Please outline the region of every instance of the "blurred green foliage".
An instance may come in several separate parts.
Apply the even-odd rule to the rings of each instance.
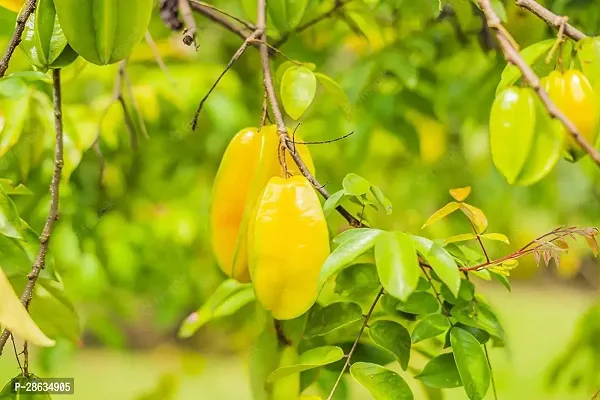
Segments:
[[[183,318],[197,308],[224,278],[210,252],[207,223],[211,185],[223,151],[237,130],[260,123],[263,94],[258,52],[251,47],[235,64],[206,102],[196,132],[189,127],[197,105],[241,43],[239,38],[198,15],[198,51],[181,43],[181,35],[168,30],[155,12],[149,29],[169,71],[160,70],[151,47],[142,41],[131,56],[126,69],[132,93],[125,92],[125,102],[134,120],[140,148],[134,150],[120,105],[113,100],[113,86],[119,66],[98,67],[80,59],[64,70],[65,161],[59,218],[51,243],[54,266],[64,280],[65,291],[78,312],[85,346],[106,346],[116,348],[148,348],[174,336]],[[316,65],[316,70],[334,78],[346,91],[352,110],[349,118],[329,92],[320,87],[314,101],[302,116],[298,130],[305,141],[334,139],[351,131],[355,134],[339,142],[311,147],[318,178],[332,194],[342,188],[342,179],[349,172],[357,172],[382,190],[393,204],[393,216],[367,211],[373,226],[422,234],[421,227],[429,215],[450,200],[447,189],[470,185],[474,189],[469,201],[486,212],[492,231],[506,233],[512,244],[490,244],[492,254],[500,256],[561,224],[591,226],[600,222],[600,170],[587,158],[574,165],[561,160],[553,172],[539,183],[529,187],[510,187],[491,163],[487,126],[490,108],[504,63],[475,8],[466,0],[448,0],[440,14],[437,0],[355,0],[340,13],[291,38],[281,49],[288,58]],[[54,139],[49,81],[37,75],[24,75],[20,78],[0,81],[0,177],[24,184],[33,193],[13,197],[21,217],[39,233],[47,214]],[[246,349],[260,329],[251,321],[254,309],[248,305],[232,318],[213,324],[189,341],[195,346],[214,352]],[[600,26],[600,0],[556,0],[541,2],[589,34],[597,33]],[[507,27],[522,47],[555,35],[554,30],[506,0]],[[574,248],[550,274],[574,277],[582,266],[599,266],[589,253]],[[471,231],[464,218],[449,218],[424,230],[432,239]],[[73,346],[66,342],[41,354],[42,365],[49,371],[63,358],[73,354]],[[14,26],[15,14],[0,8],[0,48],[5,49]],[[251,21],[246,1],[214,1],[215,5]],[[168,376],[142,399],[165,398],[175,385]],[[303,22],[330,10],[332,1],[310,1]],[[26,56],[17,49],[8,73],[31,70]],[[513,275],[530,277],[539,273],[533,260],[523,261]],[[348,226],[338,214],[329,217],[332,235]],[[273,70],[286,61],[282,56],[275,56]],[[274,28],[268,33],[276,38],[279,34]],[[142,135],[142,120],[149,137]]]

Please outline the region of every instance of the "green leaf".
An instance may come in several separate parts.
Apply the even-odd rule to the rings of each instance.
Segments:
[[[355,362],[350,369],[350,373],[355,380],[368,390],[375,400],[413,400],[414,398],[410,388],[403,378],[393,371],[376,364],[361,362]]]
[[[54,346],[55,341],[47,337],[42,330],[38,327],[17,296],[14,290],[1,268],[0,270],[0,325],[11,332],[25,340],[39,346],[47,347]]]
[[[505,242],[503,243],[510,244],[509,240],[505,235],[498,233],[489,233],[479,236],[483,239],[498,241]]]
[[[355,196],[360,196],[366,193],[370,190],[371,185],[369,181],[358,175],[354,173],[349,173],[344,177],[342,184],[344,189],[347,194]]]
[[[271,400],[270,386],[265,384],[267,378],[277,367],[279,362],[278,339],[272,322],[266,326],[264,331],[260,334],[251,351],[250,355],[249,370],[252,395],[252,400]]]
[[[488,222],[486,217],[482,210],[466,203],[461,203],[460,206],[461,211],[464,213],[473,224],[479,234],[484,233],[488,226]]]
[[[430,293],[426,292],[413,292],[409,297],[406,302],[401,302],[397,305],[396,309],[407,313],[423,315],[435,313],[439,311],[440,306],[435,296]]]
[[[497,273],[490,271],[490,276],[498,281],[510,292],[511,290],[511,286],[509,281],[507,277]]]
[[[459,292],[457,297],[450,291],[446,285],[441,285],[440,290],[440,294],[443,296],[444,300],[453,305],[457,304],[459,302],[468,302],[472,300],[474,296],[475,289],[474,284],[466,279],[462,279],[460,283],[460,287]]]
[[[4,191],[5,194],[10,195],[29,195],[33,194],[29,189],[22,184],[20,184],[15,187],[13,183],[10,179],[0,179],[0,189]]]
[[[319,82],[332,97],[336,104],[340,106],[344,112],[347,118],[349,119],[351,115],[351,107],[349,99],[344,90],[338,83],[328,76],[324,74],[315,72],[314,74]]]
[[[491,0],[491,4],[494,10],[502,22],[504,23],[508,22],[507,17],[506,10],[502,1],[503,0]]]
[[[401,232],[384,232],[377,239],[375,247],[375,259],[380,281],[387,293],[401,300],[406,301],[411,294],[416,289],[419,279],[420,269],[414,243],[411,237]]]
[[[2,187],[0,187],[0,234],[14,238],[21,239],[23,235],[18,231],[21,225],[21,221],[15,204],[4,191]]]
[[[295,364],[279,368],[272,372],[267,378],[267,382],[271,383],[284,377],[292,374],[330,364],[344,358],[344,352],[340,347],[334,346],[324,346],[311,349],[301,354]]]
[[[71,47],[80,55],[88,61],[94,64],[103,65],[115,63],[129,56],[134,46],[143,38],[149,24],[153,6],[153,0],[119,1],[70,0],[55,0],[54,2],[60,25]]]
[[[189,315],[180,327],[178,335],[181,338],[186,338],[192,336],[198,329],[211,320],[231,315],[247,304],[255,299],[254,292],[251,284],[243,284],[231,279],[224,281],[197,311]]]
[[[276,71],[275,76],[275,84],[281,84],[281,82],[285,73],[289,68],[294,66],[298,66],[298,64],[292,61],[288,60],[287,60],[282,63],[279,66]]]
[[[464,241],[468,241],[476,239],[477,237],[475,234],[471,233],[464,233],[466,234],[461,234],[455,235],[445,239],[444,243],[448,244],[449,243],[454,243]]]
[[[527,88],[509,88],[498,94],[492,106],[489,125],[491,154],[494,164],[506,179],[509,184],[515,184],[519,175],[524,167],[534,143],[536,115],[533,89]]]
[[[531,66],[540,60],[544,58],[556,41],[556,39],[548,39],[534,44],[520,51],[520,55],[527,64]],[[508,63],[501,75],[501,79],[496,90],[496,95],[514,84],[521,76],[521,72],[517,67],[510,63]]]
[[[332,252],[326,260],[320,272],[318,284],[318,288],[322,288],[326,281],[345,267],[349,266],[357,257],[374,247],[376,239],[383,231],[372,229],[353,229],[346,236],[347,239],[336,248]]]
[[[470,400],[479,400],[483,399],[488,390],[490,383],[490,373],[488,364],[483,350],[480,344],[475,337],[465,330],[460,328],[451,328],[450,335],[450,339],[460,377],[466,393]]]
[[[350,302],[335,302],[323,308],[311,311],[306,327],[305,337],[309,338],[315,336],[321,336],[360,320],[363,318],[361,307],[358,304]]]
[[[466,325],[482,329],[491,335],[503,341],[504,341],[505,335],[502,327],[497,317],[488,305],[480,302],[473,301],[471,302],[460,303],[452,308],[451,313],[452,317],[458,321]]]
[[[454,388],[462,386],[462,382],[459,373],[454,357],[454,353],[445,353],[434,358],[428,362],[421,373],[414,378],[421,380],[426,385],[430,387],[443,389],[448,388]]]
[[[595,93],[600,93],[600,39],[597,37],[588,37],[577,43],[577,56],[581,65],[582,71],[594,89]]]
[[[447,331],[451,326],[447,317],[441,314],[431,314],[426,316],[418,322],[413,330],[411,337],[413,343],[417,343],[424,340],[437,336]]]
[[[332,239],[333,243],[338,244],[338,245],[350,239],[357,235],[360,235],[364,233],[369,231],[373,231],[375,229],[367,228],[352,228],[344,231]]]
[[[403,370],[407,370],[410,357],[411,341],[410,335],[407,329],[397,322],[382,320],[378,320],[371,324],[369,328],[369,336],[375,344],[393,353],[399,362]]]
[[[46,334],[51,337],[60,337],[68,339],[73,343],[80,343],[81,329],[78,315],[72,303],[66,294],[62,283],[55,280],[39,277],[34,290],[33,297],[29,310],[31,317]],[[27,282],[27,276],[21,277],[12,277],[11,282],[16,290],[23,290]]]
[[[299,119],[313,101],[316,91],[316,79],[314,73],[307,68],[302,66],[294,66],[287,69],[282,78],[281,85],[281,96],[283,105],[288,115],[295,120]]]
[[[16,145],[23,133],[24,128],[30,114],[30,109],[31,97],[28,95],[24,95],[14,101],[5,102],[4,107],[4,112],[5,118],[3,127],[0,131],[0,158],[5,156],[8,151]]]
[[[456,202],[450,202],[430,216],[429,218],[422,227],[422,229],[439,221],[455,211],[459,209],[460,204]]]
[[[335,293],[348,298],[358,300],[368,298],[366,297],[373,298],[373,294],[378,290],[380,286],[376,268],[374,264],[355,264],[343,270],[336,276],[335,283]]]
[[[327,217],[332,213],[339,204],[345,194],[345,190],[341,190],[332,194],[325,202],[323,206],[324,215]]]
[[[417,251],[431,267],[444,284],[446,284],[451,291],[455,296],[458,295],[461,280],[460,275],[460,271],[453,257],[441,246],[428,239],[417,236],[411,236],[414,242]]]
[[[292,29],[298,25],[302,19],[306,10],[309,0],[269,0],[268,5],[268,13],[274,24],[280,32],[286,32]]]
[[[384,209],[386,213],[386,215],[391,215],[392,213],[392,205],[391,201],[387,198],[379,188],[375,186],[371,186],[370,190],[371,190],[377,201]]]

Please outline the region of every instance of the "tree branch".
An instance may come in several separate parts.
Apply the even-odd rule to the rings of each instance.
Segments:
[[[502,25],[498,16],[492,6],[490,0],[477,0],[486,18],[488,26],[493,30],[508,63],[514,64],[521,72],[524,79],[529,86],[533,88],[544,105],[547,111],[551,117],[557,119],[563,124],[567,131],[573,138],[590,156],[600,167],[600,153],[582,136],[577,128],[554,103],[550,98],[546,91],[540,85],[540,79],[531,68],[523,59],[513,44],[514,40]]]
[[[195,4],[199,7],[207,8],[215,11],[236,21],[241,24],[250,31],[254,31],[258,28],[253,24],[248,22],[238,17],[223,10],[205,2],[196,0],[190,0],[190,3]]]
[[[33,264],[31,272],[28,275],[28,281],[21,297],[21,301],[27,310],[33,296],[33,291],[36,283],[41,272],[45,267],[46,257],[49,247],[50,236],[54,226],[55,221],[58,219],[59,193],[61,174],[63,166],[63,131],[62,108],[62,99],[60,77],[60,70],[53,70],[53,94],[55,129],[55,148],[54,171],[49,189],[51,200],[48,214],[40,239],[40,248],[37,256]],[[5,345],[7,340],[10,335],[9,331],[5,330],[0,338],[0,355]]]
[[[275,42],[274,47],[279,47],[288,41],[292,35],[300,33],[309,28],[322,21],[331,17],[347,4],[354,0],[335,0],[333,5],[331,9],[326,12],[303,24],[298,26],[290,31],[286,32]]]
[[[538,3],[534,0],[515,0],[516,5],[531,12],[550,26],[558,30],[562,24],[561,16],[555,14]],[[574,40],[578,41],[587,37],[588,36],[569,24],[564,24],[564,34]]]
[[[0,78],[4,76],[6,71],[8,68],[10,60],[15,50],[20,43],[25,26],[26,22],[31,14],[32,14],[36,7],[36,0],[28,0],[25,6],[22,10],[17,19],[17,22],[15,30],[9,42],[8,47],[3,56],[0,60]]]
[[[179,8],[180,14],[184,22],[185,28],[184,32],[183,43],[189,46],[193,44],[196,48],[198,47],[196,39],[197,31],[197,27],[192,11],[190,0],[179,0]]]
[[[383,287],[377,295],[372,304],[368,312],[364,317],[364,321],[360,329],[356,339],[346,358],[345,363],[327,399],[327,400],[331,400],[334,395],[336,390],[340,383],[344,373],[350,364],[351,358],[355,350],[364,331],[368,324],[370,318],[379,300],[384,293]]]
[[[260,52],[263,75],[263,81],[271,109],[277,126],[277,130],[282,144],[288,151],[301,172],[322,196],[326,199],[330,196],[328,192],[316,179],[310,172],[301,158],[294,148],[294,145],[287,134],[287,130],[279,104],[277,99],[272,77],[269,59],[268,40],[266,33],[266,0],[258,0],[258,29],[262,30],[262,36],[260,44]],[[340,205],[336,209],[348,222],[353,227],[365,226],[349,212]]]
[[[226,29],[234,33],[241,38],[245,40],[251,35],[252,31],[245,28],[241,28],[237,26],[231,21],[224,17],[218,12],[199,3],[195,2],[191,2],[190,5],[193,10],[194,11],[200,14],[225,28]],[[253,46],[258,48],[259,47],[258,43],[252,43]]]
[[[207,93],[200,102],[193,119],[192,124],[192,130],[195,130],[197,126],[199,116],[205,102],[211,94],[221,80],[237,60],[243,54],[250,44],[262,34],[262,30],[258,28],[248,36],[232,57],[225,68],[214,83]]]

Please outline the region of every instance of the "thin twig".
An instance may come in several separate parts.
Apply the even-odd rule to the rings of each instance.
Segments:
[[[490,375],[491,381],[494,397],[495,400],[498,400],[497,392],[491,363],[490,358],[488,352],[487,345],[484,343],[483,345],[485,353],[486,358],[490,372]]]
[[[297,66],[301,66],[304,64],[303,63],[293,59],[284,54],[283,52],[274,46],[269,44],[265,42],[266,46],[268,46],[270,50],[280,55],[287,60],[297,65]],[[258,39],[255,39],[251,40],[251,43],[255,43],[259,44],[263,43],[262,40]]]
[[[20,361],[19,354],[17,351],[16,344],[14,338],[15,337],[11,334],[9,334],[11,339],[15,355],[16,360],[21,371],[22,374],[24,371]]]
[[[277,127],[278,134],[285,139],[284,143],[294,161],[301,172],[325,199],[329,198],[329,193],[316,179],[308,169],[298,153],[293,151],[293,144],[288,135],[274,87],[269,60],[266,32],[266,19],[265,0],[258,0],[259,7],[258,12],[258,27],[263,30],[260,46],[260,51],[263,74],[263,81],[268,97],[269,102]],[[365,226],[341,205],[335,208],[348,222],[352,227],[360,227]]]
[[[217,12],[200,4],[195,2],[190,3],[192,9],[196,12],[210,19],[223,27],[228,30],[234,33],[241,38],[245,40],[253,32],[245,28],[241,28],[234,23]],[[259,44],[256,43],[252,45],[258,48]]]
[[[546,64],[550,63],[557,49],[562,49],[562,44],[564,41],[564,30],[568,20],[568,17],[558,17],[561,21],[560,27],[558,30],[557,39],[549,51],[545,60]],[[562,68],[562,56],[559,52],[558,61]]]
[[[308,141],[302,142],[296,141],[292,139],[293,144],[314,145],[327,144],[339,141],[344,139],[354,134],[354,130],[352,132],[337,138],[329,140],[317,141]]]
[[[225,75],[233,65],[245,51],[254,39],[255,39],[262,34],[262,29],[257,29],[246,39],[234,54],[226,66],[217,79],[213,84],[209,90],[200,102],[193,119],[192,124],[192,130],[195,130],[197,126],[199,117],[204,104],[208,98],[217,86],[220,81]]]
[[[25,6],[22,10],[17,19],[16,27],[10,40],[7,48],[3,56],[0,60],[0,78],[4,76],[9,65],[12,56],[15,50],[20,43],[25,26],[27,21],[29,17],[34,11],[36,7],[36,0],[28,0]]]
[[[508,63],[514,64],[521,72],[525,81],[533,88],[544,105],[548,113],[552,118],[556,118],[563,124],[567,131],[573,138],[590,156],[600,167],[600,152],[593,147],[580,133],[578,129],[553,102],[545,90],[541,87],[539,78],[531,68],[524,60],[519,53],[517,49],[513,46],[514,40],[502,25],[500,19],[491,4],[490,0],[477,0],[486,18],[488,26],[493,30]]]
[[[168,68],[159,52],[155,42],[152,37],[149,31],[146,30],[145,39],[148,45],[151,49],[158,65],[173,86],[178,86],[175,80],[168,70]]]
[[[592,397],[591,400],[597,400],[599,398],[600,394],[600,389],[598,389]]]
[[[293,29],[285,33],[275,42],[274,46],[279,47],[288,41],[291,36],[299,33],[309,28],[322,21],[331,17],[347,4],[354,0],[335,0],[333,6],[329,10],[324,13],[305,23],[300,25]]]
[[[183,43],[189,46],[193,45],[197,48],[198,46],[196,41],[197,29],[196,23],[193,15],[190,0],[179,0],[179,6],[180,14],[184,22],[185,26],[184,36],[183,39]]]
[[[367,326],[370,318],[379,300],[384,292],[383,287],[377,295],[372,304],[367,314],[365,315],[363,323],[353,344],[347,356],[343,367],[327,399],[328,400],[332,399],[340,383],[344,373],[348,367],[350,363],[353,354],[365,329]]]
[[[226,16],[236,21],[241,24],[246,28],[252,31],[257,29],[255,25],[244,20],[213,5],[206,3],[202,1],[194,0],[190,0],[190,4],[191,2],[193,7],[194,4],[198,7],[203,7],[208,8]]]
[[[40,246],[38,254],[33,264],[31,272],[27,275],[28,281],[21,297],[21,301],[27,310],[33,296],[33,291],[36,283],[41,272],[45,267],[46,257],[49,247],[50,238],[55,222],[58,218],[59,194],[61,176],[61,172],[64,164],[63,157],[63,130],[62,107],[62,99],[60,77],[60,70],[53,70],[53,97],[56,141],[55,150],[54,169],[49,189],[51,200],[48,214],[40,239]],[[6,329],[0,338],[0,356],[10,334]]]
[[[520,7],[529,11],[541,19],[547,24],[555,29],[559,29],[562,24],[561,17],[555,14],[538,3],[534,0],[516,0],[516,5],[520,6]],[[578,41],[587,37],[588,36],[569,24],[564,24],[564,34],[574,40]]]
[[[29,352],[28,343],[26,340],[23,345],[23,349],[22,352],[24,360],[23,365],[23,376],[28,378],[29,374]]]
[[[137,117],[138,122],[141,132],[146,139],[150,138],[149,137],[146,127],[144,119],[134,95],[133,88],[127,72],[125,68],[123,71],[123,76],[126,88],[131,100],[131,105]]]

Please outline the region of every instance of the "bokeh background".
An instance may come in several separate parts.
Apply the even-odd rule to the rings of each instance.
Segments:
[[[66,168],[61,194],[61,214],[50,244],[55,267],[64,280],[66,293],[76,308],[78,321],[65,306],[45,309],[42,322],[62,338],[56,347],[32,353],[32,371],[41,376],[75,377],[75,399],[250,399],[246,354],[259,329],[252,321],[252,307],[202,328],[193,338],[181,341],[175,336],[181,322],[204,301],[224,278],[210,252],[207,218],[213,178],[226,145],[239,129],[259,125],[263,96],[258,52],[250,47],[207,100],[196,131],[189,128],[195,108],[241,43],[238,37],[198,15],[198,51],[181,43],[181,34],[168,31],[156,11],[149,29],[168,70],[159,69],[152,47],[143,41],[136,48],[126,67],[131,87],[123,93],[138,134],[139,149],[133,149],[121,107],[111,99],[118,66],[96,67],[80,60],[63,70],[66,129]],[[562,160],[544,181],[529,187],[510,187],[491,163],[487,127],[489,111],[504,62],[475,8],[466,0],[444,1],[441,15],[437,0],[354,0],[340,13],[291,38],[281,49],[287,57],[311,63],[343,85],[352,107],[350,117],[322,87],[298,129],[304,140],[328,140],[355,131],[347,140],[311,147],[318,178],[332,192],[340,189],[344,175],[355,171],[382,189],[394,205],[393,215],[368,214],[373,225],[437,238],[469,231],[464,220],[452,217],[423,231],[420,227],[430,214],[449,200],[448,189],[470,185],[474,189],[469,202],[485,210],[491,231],[505,233],[512,242],[489,248],[497,257],[560,225],[600,226],[600,170],[587,158],[574,165]],[[576,243],[558,266],[536,266],[533,259],[524,259],[513,273],[511,294],[495,282],[478,282],[478,288],[497,310],[507,332],[507,348],[490,351],[500,399],[588,399],[600,385],[600,318],[598,314],[598,263],[583,243]],[[40,231],[47,212],[52,161],[53,131],[49,83],[37,81],[0,81],[0,176],[26,185],[33,194],[13,197],[23,218]],[[553,0],[544,4],[589,34],[600,32],[600,0]],[[556,34],[545,25],[506,0],[507,27],[522,47]],[[250,1],[228,0],[210,2],[252,22]],[[19,371],[10,345],[0,359],[0,380],[7,381]],[[6,48],[16,14],[0,9],[0,48]],[[312,1],[303,22],[331,8],[333,1]],[[30,69],[25,56],[17,50],[8,72]],[[345,221],[335,214],[329,218],[332,235],[346,227]],[[354,400],[370,398],[362,388],[351,386]],[[449,399],[465,399],[462,389],[447,390]],[[272,65],[275,69],[286,59],[277,55]],[[552,375],[552,367],[559,362],[561,374]],[[93,145],[97,138],[102,158]],[[576,356],[562,360],[565,351]]]

